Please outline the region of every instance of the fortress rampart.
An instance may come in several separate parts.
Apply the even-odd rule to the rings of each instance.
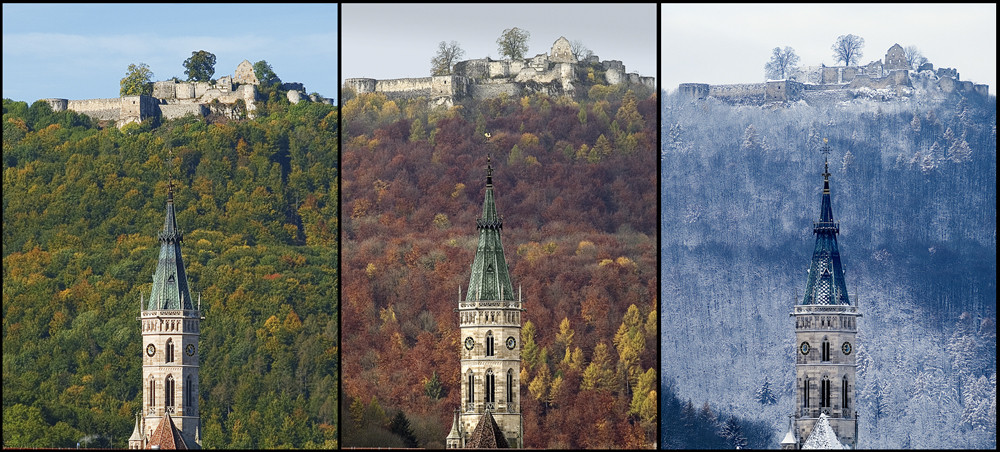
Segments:
[[[70,110],[89,116],[97,121],[114,121],[117,127],[153,117],[159,117],[170,120],[190,115],[202,117],[212,114],[220,114],[234,119],[245,116],[252,119],[256,106],[258,81],[248,60],[244,60],[237,68],[233,76],[223,76],[213,82],[185,82],[173,80],[153,82],[152,95],[124,96],[119,98],[72,100],[54,98],[41,100],[48,103],[54,112]],[[281,86],[288,91],[288,97],[292,104],[304,100],[333,104],[331,100],[305,95],[301,84],[287,83]]]
[[[829,98],[834,91],[848,94],[866,89],[877,90],[892,90],[913,88],[915,83],[923,89],[939,91],[943,93],[959,93],[965,95],[988,96],[988,86],[960,80],[958,71],[952,68],[939,68],[935,71],[931,63],[922,64],[918,71],[911,71],[901,46],[897,44],[889,49],[884,60],[875,60],[863,66],[809,67],[796,70],[785,80],[773,80],[762,83],[715,85],[696,83],[681,83],[677,90],[683,95],[693,99],[716,98],[728,103],[744,105],[761,105],[766,103],[805,100],[819,96]]]
[[[582,62],[578,62],[571,52],[569,41],[561,36],[553,45],[551,51],[521,60],[494,60],[487,58],[467,60],[454,63],[452,75],[441,76],[379,80],[368,78],[350,78],[345,80],[345,86],[359,94],[376,92],[385,94],[389,99],[410,99],[424,96],[433,104],[452,105],[454,101],[469,97],[475,99],[485,99],[505,95],[520,95],[526,92],[544,92],[550,94],[572,94],[575,90],[575,84],[580,68],[585,65],[600,65],[604,72],[605,82],[609,84],[630,83],[656,89],[655,78],[641,76],[636,73],[626,73],[624,64],[620,61],[612,60],[601,62],[598,57],[592,56]]]

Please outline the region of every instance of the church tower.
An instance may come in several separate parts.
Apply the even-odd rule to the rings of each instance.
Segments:
[[[492,178],[492,168],[488,160],[482,217],[476,220],[479,239],[466,296],[462,301],[460,292],[458,309],[462,342],[460,351],[461,373],[461,405],[446,443],[448,447],[523,447],[520,393],[521,344],[520,339],[522,305],[519,293],[516,299],[501,242],[502,217],[497,214]]]
[[[861,315],[856,305],[852,305],[848,295],[845,278],[837,243],[839,223],[834,220],[832,209],[828,165],[827,161],[823,175],[824,181],[819,222],[814,222],[815,246],[808,274],[804,297],[791,314],[795,321],[796,343],[796,408],[790,438],[798,449],[818,441],[828,428],[833,430],[839,442],[853,449],[857,447],[856,384],[856,346],[857,320]],[[818,438],[809,438],[815,428]],[[791,447],[791,443],[782,442],[783,447]],[[824,146],[822,152],[829,153],[830,149]]]
[[[163,229],[159,234],[160,250],[150,298],[141,308],[140,315],[143,345],[143,399],[141,421],[137,421],[138,435],[132,434],[139,441],[130,441],[130,446],[158,446],[150,443],[160,437],[168,438],[180,448],[200,448],[199,389],[199,371],[200,299],[197,308],[191,298],[180,247],[182,235],[176,224],[171,181],[168,187],[166,214]]]

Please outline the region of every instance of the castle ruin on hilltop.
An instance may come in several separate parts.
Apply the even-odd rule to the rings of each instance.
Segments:
[[[549,53],[520,60],[494,60],[490,58],[475,59],[456,62],[451,75],[380,80],[369,78],[350,78],[345,80],[345,86],[352,89],[358,94],[377,92],[385,94],[389,99],[409,99],[422,97],[437,105],[453,105],[454,101],[469,98],[478,100],[506,95],[515,96],[530,92],[541,92],[552,95],[573,95],[578,75],[586,66],[599,66],[604,72],[604,81],[609,85],[628,83],[646,86],[655,90],[655,78],[641,76],[636,73],[626,73],[624,63],[616,60],[602,61],[595,55],[578,62],[566,37],[560,37],[554,43]]]
[[[962,95],[988,97],[988,85],[960,80],[958,70],[951,68],[935,68],[928,62],[920,66],[917,71],[912,71],[901,46],[897,43],[888,50],[883,60],[875,60],[863,66],[814,66],[796,70],[785,80],[771,80],[761,83],[714,85],[699,83],[682,83],[678,87],[680,93],[695,99],[715,98],[727,103],[746,105],[761,105],[773,102],[791,102],[826,97],[842,100],[848,100],[860,92],[874,90],[885,90],[889,93],[907,93],[917,89],[945,94],[956,93]]]
[[[99,121],[112,121],[119,127],[153,117],[158,117],[169,120],[191,115],[203,117],[213,113],[236,119],[244,117],[253,119],[260,84],[249,61],[244,59],[237,67],[233,75],[225,76],[210,82],[180,81],[174,80],[158,81],[153,83],[152,95],[122,96],[118,98],[71,100],[56,98],[41,99],[49,104],[54,112],[69,110],[83,114]],[[332,100],[314,96],[306,97],[302,83],[286,83],[281,86],[288,91],[287,95],[290,102],[295,103],[304,100],[332,104]]]

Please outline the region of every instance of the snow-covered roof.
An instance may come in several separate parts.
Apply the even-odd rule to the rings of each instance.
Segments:
[[[795,440],[793,432],[789,430],[784,437],[780,444],[794,444]]]
[[[819,420],[811,432],[808,438],[803,445],[801,449],[847,449],[839,440],[836,434],[830,425],[826,414],[821,414]]]

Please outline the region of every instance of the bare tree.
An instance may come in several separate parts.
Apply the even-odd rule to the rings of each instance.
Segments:
[[[926,57],[924,57],[917,47],[913,45],[911,45],[904,48],[905,57],[912,70],[918,70],[920,66],[928,61]]]
[[[513,60],[523,59],[525,54],[528,50],[527,43],[530,37],[530,32],[514,27],[515,28],[505,29],[497,40],[498,48],[500,55]]]
[[[571,51],[578,61],[582,61],[588,58],[593,55],[593,51],[592,51],[585,46],[581,40],[575,40],[571,42]]]
[[[459,43],[452,41],[449,44],[441,40],[437,53],[431,61],[432,66],[431,71],[431,75],[435,76],[451,74],[455,62],[464,56],[464,50],[460,48]]]
[[[765,78],[770,79],[779,80],[787,78],[796,67],[800,59],[791,47],[786,46],[783,49],[779,47],[774,47],[771,60],[765,64]]]
[[[864,38],[851,34],[839,36],[832,47],[834,54],[835,61],[843,61],[846,66],[856,65],[862,56],[862,48],[864,45]]]

